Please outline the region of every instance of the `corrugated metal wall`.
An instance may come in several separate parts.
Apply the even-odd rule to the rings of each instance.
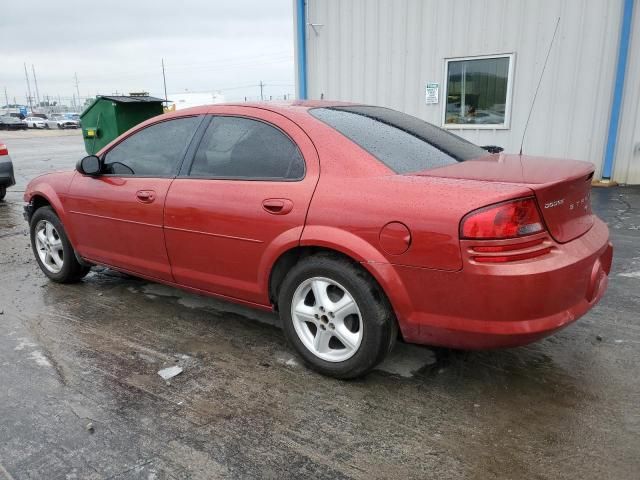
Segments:
[[[596,164],[596,177],[600,176],[613,89],[622,6],[620,0],[307,0],[307,22],[314,25],[308,27],[307,40],[309,97],[371,103],[398,109],[438,125],[442,124],[445,58],[507,53],[515,53],[511,124],[507,130],[460,130],[455,132],[477,144],[497,144],[512,152],[518,152],[523,130],[557,17],[561,17],[559,29],[531,119],[524,147],[524,153],[588,160]],[[635,89],[636,114],[638,102],[638,76],[630,76],[640,69],[640,55],[636,53],[627,77],[627,89]],[[425,83],[432,81],[440,83],[440,104],[425,105]],[[638,117],[626,111],[634,109],[625,101],[625,117]],[[616,174],[626,174],[619,161],[616,165]],[[640,43],[636,21],[635,43]],[[640,50],[637,45],[630,57]]]
[[[613,177],[623,183],[640,184],[640,2],[636,0],[632,24],[632,29],[622,109],[620,120],[620,127],[616,151]]]

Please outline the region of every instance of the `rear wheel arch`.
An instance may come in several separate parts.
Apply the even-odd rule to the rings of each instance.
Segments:
[[[322,256],[329,257],[347,262],[357,267],[372,283],[376,288],[375,296],[380,296],[380,300],[391,303],[391,302],[376,274],[370,270],[368,264],[361,262],[338,250],[321,246],[306,245],[308,246],[298,246],[290,249],[281,254],[275,262],[269,276],[269,298],[277,311],[278,307],[278,299],[280,286],[291,268],[302,260],[310,256]]]
[[[381,362],[392,349],[398,337],[399,326],[393,307],[381,286],[362,264],[338,251],[319,247],[301,247],[282,260],[284,278],[278,292],[278,300],[282,307],[279,313],[287,340],[309,366],[323,374],[339,378],[354,378],[365,374]],[[342,298],[331,298],[330,287],[342,293]],[[356,309],[341,316],[340,311],[345,308]],[[310,314],[308,308],[315,308],[315,321]],[[346,295],[347,303],[336,308]],[[306,307],[299,308],[302,300]],[[298,261],[292,264],[296,256]]]

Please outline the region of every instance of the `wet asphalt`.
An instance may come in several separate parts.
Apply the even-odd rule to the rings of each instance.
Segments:
[[[167,479],[254,478],[551,479],[637,479],[640,466],[640,188],[595,189],[593,195],[594,209],[610,226],[615,252],[609,290],[600,304],[575,324],[551,337],[527,347],[485,352],[462,352],[400,344],[386,363],[364,379],[346,382],[325,378],[304,368],[285,341],[274,316],[97,268],[81,283],[69,286],[50,283],[36,266],[21,213],[24,184],[37,173],[72,166],[84,154],[79,132],[15,132],[2,136],[14,160],[18,183],[0,205],[0,479]],[[166,383],[156,372],[177,365],[184,371]]]

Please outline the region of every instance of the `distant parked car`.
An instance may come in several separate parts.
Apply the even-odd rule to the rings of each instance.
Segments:
[[[28,117],[24,120],[27,124],[28,128],[40,128],[44,129],[46,125],[44,120],[42,118],[38,117]]]
[[[66,129],[71,128],[75,129],[79,127],[79,123],[75,120],[69,119],[63,116],[53,116],[45,121],[45,128],[49,129],[52,128]]]
[[[0,201],[3,200],[6,194],[6,189],[11,186],[15,184],[14,173],[13,168],[12,161],[9,155],[8,150],[5,144],[0,141]]]
[[[0,118],[0,129],[5,130],[17,130],[22,129],[26,130],[28,128],[27,124],[18,118],[11,116],[4,116]]]

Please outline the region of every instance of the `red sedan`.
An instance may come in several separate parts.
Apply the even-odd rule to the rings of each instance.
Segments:
[[[593,307],[605,292],[613,255],[607,226],[590,211],[591,163],[490,153],[454,135],[409,115],[380,107],[317,102],[281,104],[220,105],[190,109],[158,116],[130,130],[99,152],[78,162],[76,171],[44,175],[31,181],[24,196],[34,252],[43,273],[56,282],[78,282],[93,265],[100,264],[154,281],[279,312],[287,338],[308,364],[325,374],[345,379],[362,375],[384,359],[399,335],[408,342],[467,349],[515,346],[529,343],[567,326]]]

